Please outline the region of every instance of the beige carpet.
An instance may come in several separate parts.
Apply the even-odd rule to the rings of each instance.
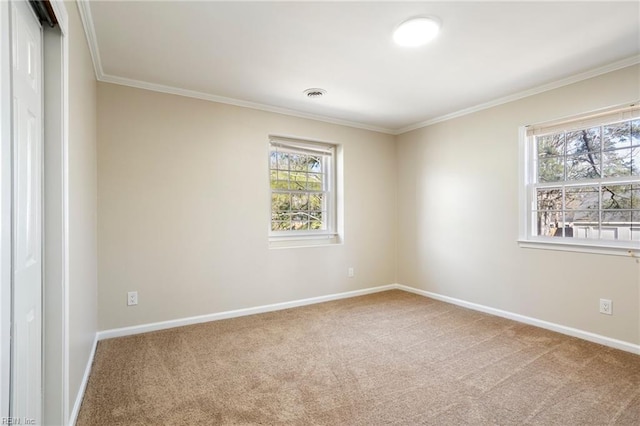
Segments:
[[[259,315],[202,324],[100,342],[77,425],[214,425],[237,424],[341,425],[480,425],[489,424],[512,425],[640,425],[640,356],[639,356],[397,290],[382,293]]]

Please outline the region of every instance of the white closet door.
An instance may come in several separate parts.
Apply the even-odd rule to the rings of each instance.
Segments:
[[[42,34],[40,25],[27,1],[12,1],[11,7],[12,42],[13,134],[13,309],[11,416],[23,420],[32,419],[40,425],[42,405],[42,186],[43,123],[42,116]]]

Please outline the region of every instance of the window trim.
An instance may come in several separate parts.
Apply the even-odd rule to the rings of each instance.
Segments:
[[[519,126],[519,192],[518,196],[519,210],[519,226],[518,245],[522,248],[528,248],[577,252],[624,256],[640,258],[640,244],[633,241],[596,240],[576,238],[560,238],[533,235],[532,205],[534,201],[534,190],[541,185],[534,182],[535,172],[534,168],[536,155],[533,137],[559,131],[583,128],[592,125],[600,124],[604,121],[626,120],[640,118],[640,101],[638,101],[555,120],[532,125]],[[635,180],[628,178],[603,178],[599,180],[624,181]],[[565,186],[563,181],[562,185],[550,183],[551,186]]]
[[[338,211],[338,159],[339,145],[337,144],[303,138],[274,135],[269,135],[267,163],[267,182],[269,186],[268,195],[269,199],[268,218],[268,239],[270,248],[314,247],[341,243],[339,234]],[[316,153],[328,157],[328,165],[323,163],[323,172],[327,180],[327,189],[321,192],[327,194],[327,213],[326,230],[282,231],[272,231],[272,196],[274,192],[270,184],[270,154],[274,146],[309,153]]]

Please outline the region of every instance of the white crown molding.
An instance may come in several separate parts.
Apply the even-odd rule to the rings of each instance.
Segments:
[[[97,80],[102,82],[104,75],[98,43],[92,16],[90,4],[89,0],[78,0],[77,3],[81,20],[87,41]]]
[[[103,69],[96,35],[89,0],[78,0],[78,7],[80,14],[96,75],[98,81],[116,84],[170,94],[188,97],[291,116],[393,135],[399,135],[434,124],[460,117],[551,90],[578,82],[640,63],[640,54],[597,68],[540,86],[447,114],[426,120],[397,129],[392,129],[324,116],[307,113],[280,107],[232,98],[224,97],[197,91],[105,74]]]
[[[451,113],[430,119],[396,130],[393,134],[398,135],[429,126],[430,125],[460,117],[490,108],[528,97],[575,83],[624,68],[640,63],[640,55],[636,55],[625,59],[618,61],[578,74],[540,86],[480,104]]]
[[[78,7],[94,68],[97,80],[103,82],[143,89],[163,93],[171,94],[242,107],[329,123],[387,134],[395,134],[394,130],[341,119],[306,113],[289,109],[232,98],[224,97],[202,92],[175,87],[106,74],[103,68],[89,0],[78,0]]]
[[[312,114],[275,106],[231,98],[214,95],[202,92],[131,79],[105,74],[103,74],[99,81],[110,83],[164,93],[188,97],[219,103],[264,111],[334,124],[388,134],[394,134],[394,130],[325,116]]]

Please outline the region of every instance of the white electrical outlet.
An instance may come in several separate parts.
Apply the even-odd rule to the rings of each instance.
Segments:
[[[348,270],[348,277],[354,277],[355,274],[354,269],[353,267],[349,267]]]
[[[600,299],[600,313],[610,315],[612,315],[612,301],[608,299]]]
[[[137,305],[138,303],[138,295],[137,291],[127,292],[127,304],[128,306]]]

